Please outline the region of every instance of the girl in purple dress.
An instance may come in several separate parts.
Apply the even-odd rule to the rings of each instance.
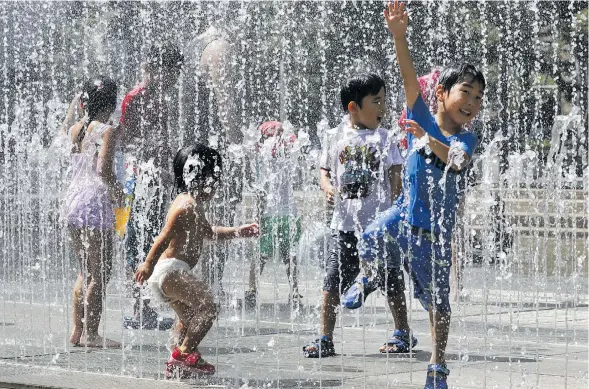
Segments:
[[[62,215],[67,224],[70,240],[78,260],[79,272],[73,293],[73,328],[70,341],[75,346],[118,348],[120,343],[99,336],[98,329],[103,307],[106,286],[109,280],[112,266],[114,222],[114,200],[123,199],[123,194],[116,182],[113,160],[119,130],[107,124],[116,107],[117,89],[116,83],[107,77],[100,76],[85,83],[80,100],[85,116],[68,130],[68,136],[71,141],[71,183],[66,193]]]

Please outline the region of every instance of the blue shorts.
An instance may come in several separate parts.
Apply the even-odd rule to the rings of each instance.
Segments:
[[[450,235],[436,235],[424,229],[412,226],[405,221],[405,215],[400,208],[393,206],[365,229],[359,245],[359,255],[364,261],[371,262],[387,259],[387,267],[392,268],[404,266],[411,276],[414,286],[414,297],[418,299],[426,310],[433,306],[440,312],[450,312],[449,294],[450,290],[449,276],[452,256]]]

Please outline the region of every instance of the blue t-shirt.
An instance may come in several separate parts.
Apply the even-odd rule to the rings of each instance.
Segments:
[[[407,220],[411,225],[435,232],[447,234],[451,233],[455,223],[456,208],[466,186],[466,169],[459,172],[450,169],[446,170],[446,164],[426,147],[416,149],[412,142],[417,138],[407,133],[409,150],[404,175],[404,190],[399,202],[407,209]],[[456,142],[471,158],[478,141],[477,137],[473,132],[465,131],[447,137],[443,135],[436,121],[420,95],[411,110],[407,109],[407,118],[415,121],[432,137],[449,146]]]

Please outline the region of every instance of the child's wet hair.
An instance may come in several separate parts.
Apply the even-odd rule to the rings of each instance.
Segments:
[[[386,93],[386,86],[384,80],[379,75],[372,73],[359,73],[347,80],[340,90],[340,95],[342,106],[345,112],[348,112],[348,104],[353,101],[361,108],[362,106],[362,99],[367,96],[373,96],[378,94],[383,87]]]
[[[470,63],[464,63],[459,65],[449,66],[443,69],[438,80],[438,84],[442,86],[444,91],[450,91],[453,86],[464,81],[471,83],[479,83],[483,91],[486,87],[486,81],[483,73]]]
[[[177,152],[173,162],[173,167],[175,179],[175,186],[178,193],[186,192],[194,188],[194,183],[206,183],[207,178],[211,178],[216,183],[220,180],[222,169],[221,157],[218,151],[202,144],[197,143],[193,146],[184,147]]]
[[[77,142],[81,142],[83,139],[88,126],[96,117],[99,113],[107,111],[113,111],[116,109],[117,99],[117,84],[111,79],[109,77],[100,75],[85,82],[81,93],[80,100],[86,115],[86,120],[83,127],[79,132],[77,138]]]
[[[161,44],[154,44],[149,50],[147,57],[147,66],[153,69],[161,68],[169,70],[181,69],[184,62],[184,56],[178,47],[174,44],[170,42],[168,42]]]

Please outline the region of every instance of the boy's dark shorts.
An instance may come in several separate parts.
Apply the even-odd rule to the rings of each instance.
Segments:
[[[328,291],[339,290],[342,295],[353,283],[360,271],[360,261],[357,248],[358,240],[354,232],[336,231],[332,231],[332,243],[328,259],[326,265],[326,273],[323,290]],[[393,295],[405,289],[404,277],[402,268],[388,268],[380,267],[377,279],[379,289],[389,295]]]

